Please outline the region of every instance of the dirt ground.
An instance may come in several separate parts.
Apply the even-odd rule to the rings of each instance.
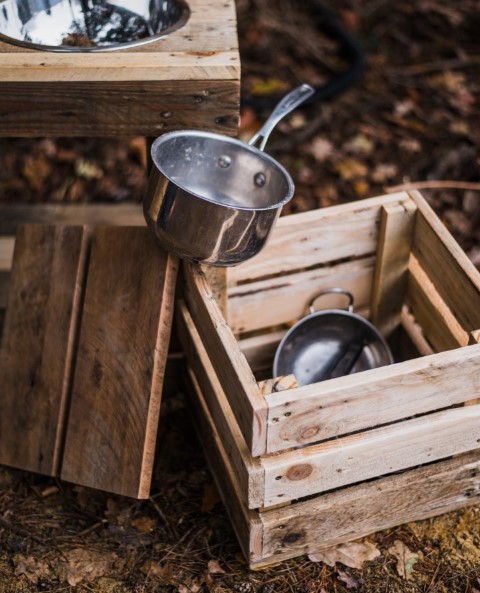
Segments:
[[[316,557],[301,557],[258,572],[248,570],[193,429],[181,391],[164,398],[151,499],[139,502],[0,466],[0,593],[22,592],[173,593],[237,592],[242,593],[480,593],[480,506],[374,534],[349,551],[350,560],[332,566]],[[307,210],[378,195],[398,186],[413,187],[419,182],[430,184],[422,192],[476,266],[480,267],[480,4],[476,1],[422,0],[393,2],[388,0],[328,0],[343,27],[365,50],[366,70],[356,83],[337,96],[305,107],[283,122],[272,136],[267,149],[291,171],[298,191],[285,213]],[[241,137],[248,138],[267,116],[273,102],[294,85],[306,81],[318,87],[332,81],[349,67],[338,42],[321,33],[325,18],[316,13],[314,1],[237,0],[242,62],[242,102]],[[34,202],[141,201],[145,187],[146,151],[143,137],[103,141],[83,139],[0,140],[0,200]]]

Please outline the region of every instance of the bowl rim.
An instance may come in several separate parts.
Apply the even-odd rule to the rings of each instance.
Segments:
[[[66,46],[62,45],[58,46],[47,45],[31,42],[8,36],[0,31],[0,41],[12,45],[29,49],[60,53],[89,53],[115,51],[141,46],[158,40],[166,37],[184,26],[191,16],[191,11],[189,6],[185,0],[175,0],[181,9],[181,13],[179,19],[172,25],[157,34],[140,39],[102,46],[83,47],[75,46]]]

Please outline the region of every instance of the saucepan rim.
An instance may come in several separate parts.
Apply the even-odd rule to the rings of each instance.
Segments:
[[[172,183],[184,191],[198,199],[230,210],[234,210],[252,212],[273,210],[277,210],[290,201],[294,194],[295,188],[291,175],[287,171],[277,160],[261,150],[238,139],[220,134],[198,130],[177,130],[179,131],[168,132],[157,138],[153,143],[151,149],[151,154],[153,162],[158,171]],[[282,200],[267,206],[245,206],[229,204],[206,196],[193,190],[180,180],[173,178],[163,167],[156,154],[157,148],[161,145],[176,137],[198,137],[221,141],[238,147],[243,150],[251,153],[275,168],[282,174],[287,184],[287,191],[285,196]]]

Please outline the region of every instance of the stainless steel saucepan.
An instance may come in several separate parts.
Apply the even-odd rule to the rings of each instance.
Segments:
[[[294,374],[299,385],[305,385],[394,363],[390,349],[382,335],[370,322],[353,312],[353,294],[341,288],[331,288],[319,292],[311,301],[309,305],[310,314],[299,321],[285,334],[276,351],[273,367],[273,377]],[[314,305],[318,298],[332,293],[345,295],[349,300],[347,309],[331,309],[315,311]]]
[[[274,159],[262,151],[272,130],[281,119],[306,100],[315,91],[308,85],[304,84],[294,90],[281,100],[261,129],[247,144],[226,136],[200,131],[178,131],[167,133],[155,140],[152,146],[153,167],[144,201],[144,212],[147,223],[163,247],[182,258],[214,266],[233,266],[256,255],[264,245],[283,207],[293,197],[294,185],[288,172]],[[259,148],[254,147],[259,142]]]

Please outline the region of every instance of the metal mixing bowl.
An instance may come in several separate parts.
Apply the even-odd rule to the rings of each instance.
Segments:
[[[68,52],[74,51],[85,52],[121,49],[146,43],[167,35],[181,27],[189,18],[189,8],[183,0],[0,0],[0,40],[19,46],[42,50]]]

